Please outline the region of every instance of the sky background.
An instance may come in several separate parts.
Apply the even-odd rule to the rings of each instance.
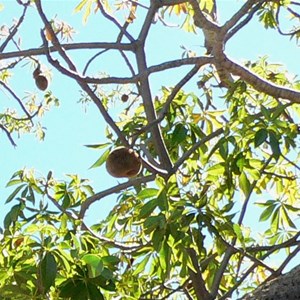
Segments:
[[[34,169],[43,176],[47,175],[48,171],[52,169],[55,179],[67,179],[64,174],[80,174],[81,177],[90,179],[96,193],[126,180],[117,180],[109,176],[104,167],[93,169],[88,168],[99,158],[103,151],[89,149],[83,145],[96,144],[106,142],[104,132],[106,126],[98,112],[92,104],[85,106],[77,102],[81,99],[80,89],[74,81],[67,78],[51,68],[44,58],[40,57],[40,61],[48,66],[53,72],[53,79],[49,87],[53,93],[60,101],[60,107],[54,107],[41,119],[43,126],[47,127],[45,140],[41,143],[32,135],[23,135],[19,138],[14,136],[17,147],[13,148],[7,139],[4,133],[0,134],[0,164],[1,168],[0,179],[0,221],[1,225],[10,206],[4,204],[6,198],[13,189],[4,187],[14,172],[25,167]],[[270,62],[283,64],[292,74],[299,72],[300,63],[299,56],[299,48],[294,41],[289,43],[289,38],[280,36],[273,30],[266,30],[255,21],[239,32],[226,46],[226,52],[229,57],[239,62],[246,60],[256,60],[261,56],[268,55]],[[114,26],[101,18],[99,14],[92,14],[85,26],[82,22],[82,14],[72,12],[79,1],[49,1],[42,1],[48,20],[56,15],[58,19],[65,20],[75,28],[74,41],[115,42],[117,31]],[[147,47],[148,65],[158,64],[171,59],[179,59],[182,54],[181,44],[200,54],[204,54],[203,41],[202,37],[191,33],[181,32],[175,28],[166,28],[157,23],[150,31]],[[22,49],[35,48],[42,44],[39,31],[43,26],[34,7],[31,7],[19,33],[22,38]],[[14,78],[11,83],[11,87],[17,92],[20,98],[25,97],[28,92],[35,92],[43,98],[43,92],[38,91],[27,67],[19,67],[13,71]],[[96,68],[90,71],[106,72],[118,76],[126,75],[124,64],[119,56],[108,52],[97,61]],[[117,195],[112,195],[101,200],[90,208],[87,213],[87,221],[91,224],[103,219],[115,203]],[[166,72],[162,75],[151,77],[153,96],[159,91],[161,84],[168,86],[173,84],[184,75],[189,68],[182,68],[177,71]],[[0,1],[5,7],[0,13],[0,25],[5,24],[11,26],[13,18],[19,18],[22,9],[13,1]],[[219,1],[219,12],[221,23],[235,12],[245,2],[232,0]],[[93,52],[82,52],[70,51],[69,54],[79,66],[83,67]],[[12,99],[8,99],[0,89],[0,108],[16,105]],[[122,104],[118,103],[112,105],[112,111],[117,112]],[[131,33],[135,36],[139,29],[138,25],[133,25]],[[196,87],[186,86],[198,93]],[[138,17],[142,15],[142,11],[138,10]],[[5,52],[10,51],[14,48],[8,47]],[[148,4],[147,0],[139,3]],[[173,18],[170,22],[177,23]]]

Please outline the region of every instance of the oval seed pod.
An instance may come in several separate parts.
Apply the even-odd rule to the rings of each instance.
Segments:
[[[119,178],[126,177],[128,178],[133,177],[139,174],[141,170],[142,166],[141,160],[137,152],[132,149],[124,147],[118,147],[112,151],[109,155],[106,161],[106,168],[109,174],[114,177]]]
[[[48,81],[46,77],[42,75],[37,75],[39,76],[35,77],[35,81],[36,85],[39,89],[43,91],[47,89],[48,85]]]
[[[40,66],[39,66],[34,70],[33,75],[34,79],[35,78],[41,74]]]
[[[130,97],[126,94],[123,94],[121,97],[121,101],[123,102],[127,102],[129,98]]]

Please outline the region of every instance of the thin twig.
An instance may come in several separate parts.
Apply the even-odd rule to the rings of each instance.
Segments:
[[[12,31],[11,31],[6,39],[0,47],[0,53],[2,53],[8,44],[13,38],[18,31],[18,30],[20,26],[23,22],[25,17],[26,11],[27,13],[28,4],[26,5],[24,5],[24,9],[22,14],[17,23],[14,27]]]
[[[0,128],[5,132],[9,140],[12,145],[12,146],[16,147],[17,146],[12,137],[10,132],[1,124],[0,123]]]
[[[122,26],[116,19],[107,12],[106,11],[100,1],[101,0],[97,0],[97,3],[100,10],[103,16],[115,24],[120,30],[128,39],[130,42],[134,42],[135,40]]]
[[[93,61],[94,60],[99,56],[108,51],[108,49],[105,49],[97,53],[90,58],[86,64],[85,68],[84,68],[82,73],[84,77],[86,73],[89,66]]]
[[[2,85],[10,94],[18,103],[28,118],[29,119],[31,119],[31,117],[29,113],[22,102],[22,101],[15,93],[6,83],[1,80],[0,81],[0,85]]]

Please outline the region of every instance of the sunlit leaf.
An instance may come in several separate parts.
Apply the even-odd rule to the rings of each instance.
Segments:
[[[100,157],[90,168],[95,168],[99,167],[105,163],[108,156],[109,156],[110,151],[108,148]]]
[[[245,196],[246,197],[248,197],[250,193],[251,187],[251,185],[249,179],[247,177],[246,173],[244,172],[243,171],[239,177],[239,185]]]
[[[16,196],[26,185],[27,184],[23,184],[19,186],[9,195],[10,196],[6,199],[5,203],[8,203],[12,201]]]
[[[82,260],[88,265],[89,269],[89,275],[91,279],[100,275],[103,269],[103,263],[101,259],[98,255],[91,254],[87,254],[82,257]]]

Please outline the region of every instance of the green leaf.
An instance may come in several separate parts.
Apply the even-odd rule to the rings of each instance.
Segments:
[[[41,266],[41,277],[44,289],[46,293],[54,283],[57,273],[57,264],[55,259],[53,255],[49,252],[47,252],[41,263],[40,268]]]
[[[246,197],[248,197],[250,193],[251,187],[251,185],[247,177],[245,172],[242,172],[240,176],[239,177],[239,185],[245,196]]]
[[[293,222],[289,216],[289,215],[287,211],[284,206],[283,208],[282,206],[281,212],[282,212],[281,216],[282,214],[282,219],[283,223],[284,223],[294,229],[297,229],[296,225]]]
[[[268,220],[271,216],[273,212],[276,207],[277,206],[273,204],[273,205],[268,206],[261,214],[259,220],[260,221],[264,221]]]
[[[22,180],[18,179],[13,179],[9,181],[6,186],[7,187],[21,183],[22,183]]]
[[[183,124],[177,124],[172,135],[171,142],[173,146],[177,145],[184,141],[186,138],[188,130],[185,128]]]
[[[270,147],[271,145],[272,152],[275,159],[278,160],[279,156],[280,156],[281,152],[279,145],[279,142],[274,132],[273,131],[269,131]]]
[[[23,185],[18,186],[9,196],[6,200],[5,202],[6,204],[12,201],[15,197],[20,191],[25,185],[26,187],[26,184],[21,184]]]
[[[219,163],[217,164],[216,164],[209,168],[207,172],[211,175],[223,175],[225,171],[224,164],[225,163]]]
[[[104,298],[102,294],[98,288],[92,283],[88,283],[87,285],[87,289],[89,297],[89,300],[104,300]]]
[[[254,145],[255,147],[259,147],[261,144],[265,142],[268,136],[268,131],[266,129],[262,128],[263,129],[258,130],[255,135],[254,141]]]
[[[11,223],[15,222],[18,218],[19,214],[21,210],[21,204],[16,204],[18,205],[13,206],[7,215],[5,216],[4,221],[4,228],[8,229],[7,228],[11,225]]]
[[[154,199],[149,201],[141,208],[139,216],[139,219],[143,219],[149,216],[157,206],[158,204],[158,203],[157,199]]]
[[[99,167],[104,163],[105,163],[108,156],[109,156],[110,151],[108,148],[100,157],[90,168],[90,169],[94,168]]]
[[[165,231],[158,228],[153,232],[152,239],[153,247],[155,250],[155,251],[159,252],[161,248],[163,240],[164,240],[165,235]]]
[[[270,120],[271,111],[262,105],[261,106],[261,111],[264,117],[268,120]]]
[[[233,224],[233,229],[236,235],[238,240],[242,245],[244,248],[244,238],[240,225],[236,224]]]
[[[89,275],[90,278],[94,278],[100,275],[103,270],[103,263],[100,257],[96,255],[92,254],[87,254],[82,257],[82,260],[88,265]]]
[[[93,0],[92,1],[90,0],[89,1],[87,5],[86,9],[83,16],[83,23],[86,24],[87,20],[91,13],[91,9],[93,2]]]
[[[149,233],[155,229],[155,228],[159,227],[163,227],[163,226],[165,223],[165,219],[163,215],[159,215],[155,216],[150,216],[145,220],[144,224],[145,232],[146,230],[148,234]]]
[[[89,0],[83,0],[75,7],[74,12],[76,13],[80,12],[82,9],[86,4]]]
[[[156,196],[158,192],[158,189],[152,188],[144,188],[146,189],[142,189],[137,195],[138,198],[142,200],[152,198]]]
[[[164,271],[168,274],[170,270],[170,266],[171,252],[170,248],[166,240],[164,240],[162,244],[162,246],[159,252],[159,257],[160,265]]]
[[[272,228],[274,231],[278,231],[279,226],[280,214],[280,207],[277,207],[272,216],[271,220],[271,224]]]
[[[272,120],[276,120],[284,111],[289,105],[290,107],[290,103],[288,103],[284,105],[281,104],[276,107],[275,111],[273,111],[271,116]]]
[[[228,142],[229,141],[226,140],[222,141],[219,145],[219,150],[221,157],[225,160],[227,159],[229,150],[228,146]]]
[[[120,263],[120,259],[118,257],[111,255],[110,256],[106,256],[102,257],[102,261],[104,265],[115,265],[119,263]]]
[[[138,263],[137,267],[136,265],[133,272],[133,276],[139,275],[142,271],[145,271],[145,268],[151,256],[150,254],[149,254],[145,256],[140,263]]]
[[[75,300],[86,299],[88,298],[86,287],[83,281],[79,280],[69,279],[68,280],[64,282],[60,288],[60,292],[59,296],[62,298],[66,299],[67,298],[71,298],[72,300],[77,299]]]

